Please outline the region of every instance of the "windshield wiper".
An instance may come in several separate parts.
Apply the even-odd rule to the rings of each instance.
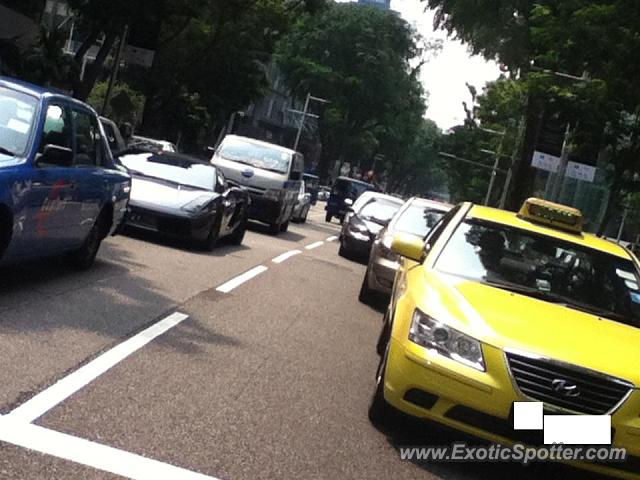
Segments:
[[[534,288],[510,283],[483,281],[482,283],[492,287],[503,289],[509,291],[563,306],[601,317],[605,317],[609,319],[616,320],[629,325],[635,325],[634,320],[622,314],[582,303],[574,300],[565,296],[548,292]]]
[[[17,154],[1,146],[0,147],[0,154],[3,154],[9,156],[16,157],[17,155]]]

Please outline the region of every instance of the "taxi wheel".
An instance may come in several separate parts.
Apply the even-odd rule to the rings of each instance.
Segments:
[[[290,221],[287,221],[280,225],[279,231],[283,233],[288,231]]]
[[[276,222],[269,225],[269,229],[268,230],[271,235],[277,235],[281,230],[281,226],[280,224]]]
[[[388,346],[385,353],[382,357],[379,364],[376,376],[376,387],[369,407],[368,414],[369,420],[375,425],[383,426],[389,422],[393,414],[393,409],[385,399],[384,396],[384,380],[388,355]]]
[[[105,238],[108,227],[107,221],[107,216],[103,213],[98,218],[88,235],[82,247],[68,256],[69,264],[75,269],[80,271],[89,269],[93,264],[103,238]]]

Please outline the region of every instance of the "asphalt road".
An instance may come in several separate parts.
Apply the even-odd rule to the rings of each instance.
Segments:
[[[106,479],[127,477],[156,479],[205,478],[237,480],[263,478],[342,479],[395,479],[586,478],[584,473],[557,466],[415,464],[399,459],[398,446],[445,444],[461,438],[438,427],[401,420],[392,429],[383,432],[370,425],[366,414],[378,358],[374,349],[382,314],[356,301],[365,267],[337,256],[338,223],[326,224],[319,204],[305,225],[292,225],[288,233],[273,238],[256,224],[241,247],[222,246],[212,253],[193,251],[189,246],[144,235],[122,236],[106,240],[94,269],[84,273],[69,272],[58,259],[0,270],[0,479]]]

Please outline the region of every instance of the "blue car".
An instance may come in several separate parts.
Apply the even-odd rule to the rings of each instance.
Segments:
[[[116,232],[126,212],[131,184],[130,176],[120,167],[115,164],[102,127],[95,111],[87,105],[64,95],[0,76],[0,264],[64,253],[73,267],[87,270],[92,264],[103,239]]]

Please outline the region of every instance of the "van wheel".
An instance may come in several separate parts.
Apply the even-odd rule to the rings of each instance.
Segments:
[[[102,241],[105,237],[108,226],[108,220],[105,213],[101,213],[89,233],[82,247],[76,251],[68,255],[69,264],[75,269],[81,271],[89,269],[93,264],[99,249]]]
[[[327,213],[325,217],[325,221],[329,223],[330,223],[332,219],[332,215],[329,213]]]
[[[287,221],[280,225],[279,230],[281,232],[287,232],[287,231],[289,227],[289,221]]]
[[[386,369],[388,354],[388,346],[380,361],[376,375],[376,385],[374,393],[372,397],[368,412],[369,419],[374,425],[383,426],[387,425],[390,421],[393,413],[393,409],[385,399],[384,396],[384,380]]]
[[[281,230],[281,225],[278,223],[273,223],[269,225],[269,229],[268,230],[271,235],[277,235]]]
[[[310,208],[311,207],[306,207],[304,211],[304,213],[300,221],[302,222],[300,223],[305,223],[307,222],[307,218]]]

